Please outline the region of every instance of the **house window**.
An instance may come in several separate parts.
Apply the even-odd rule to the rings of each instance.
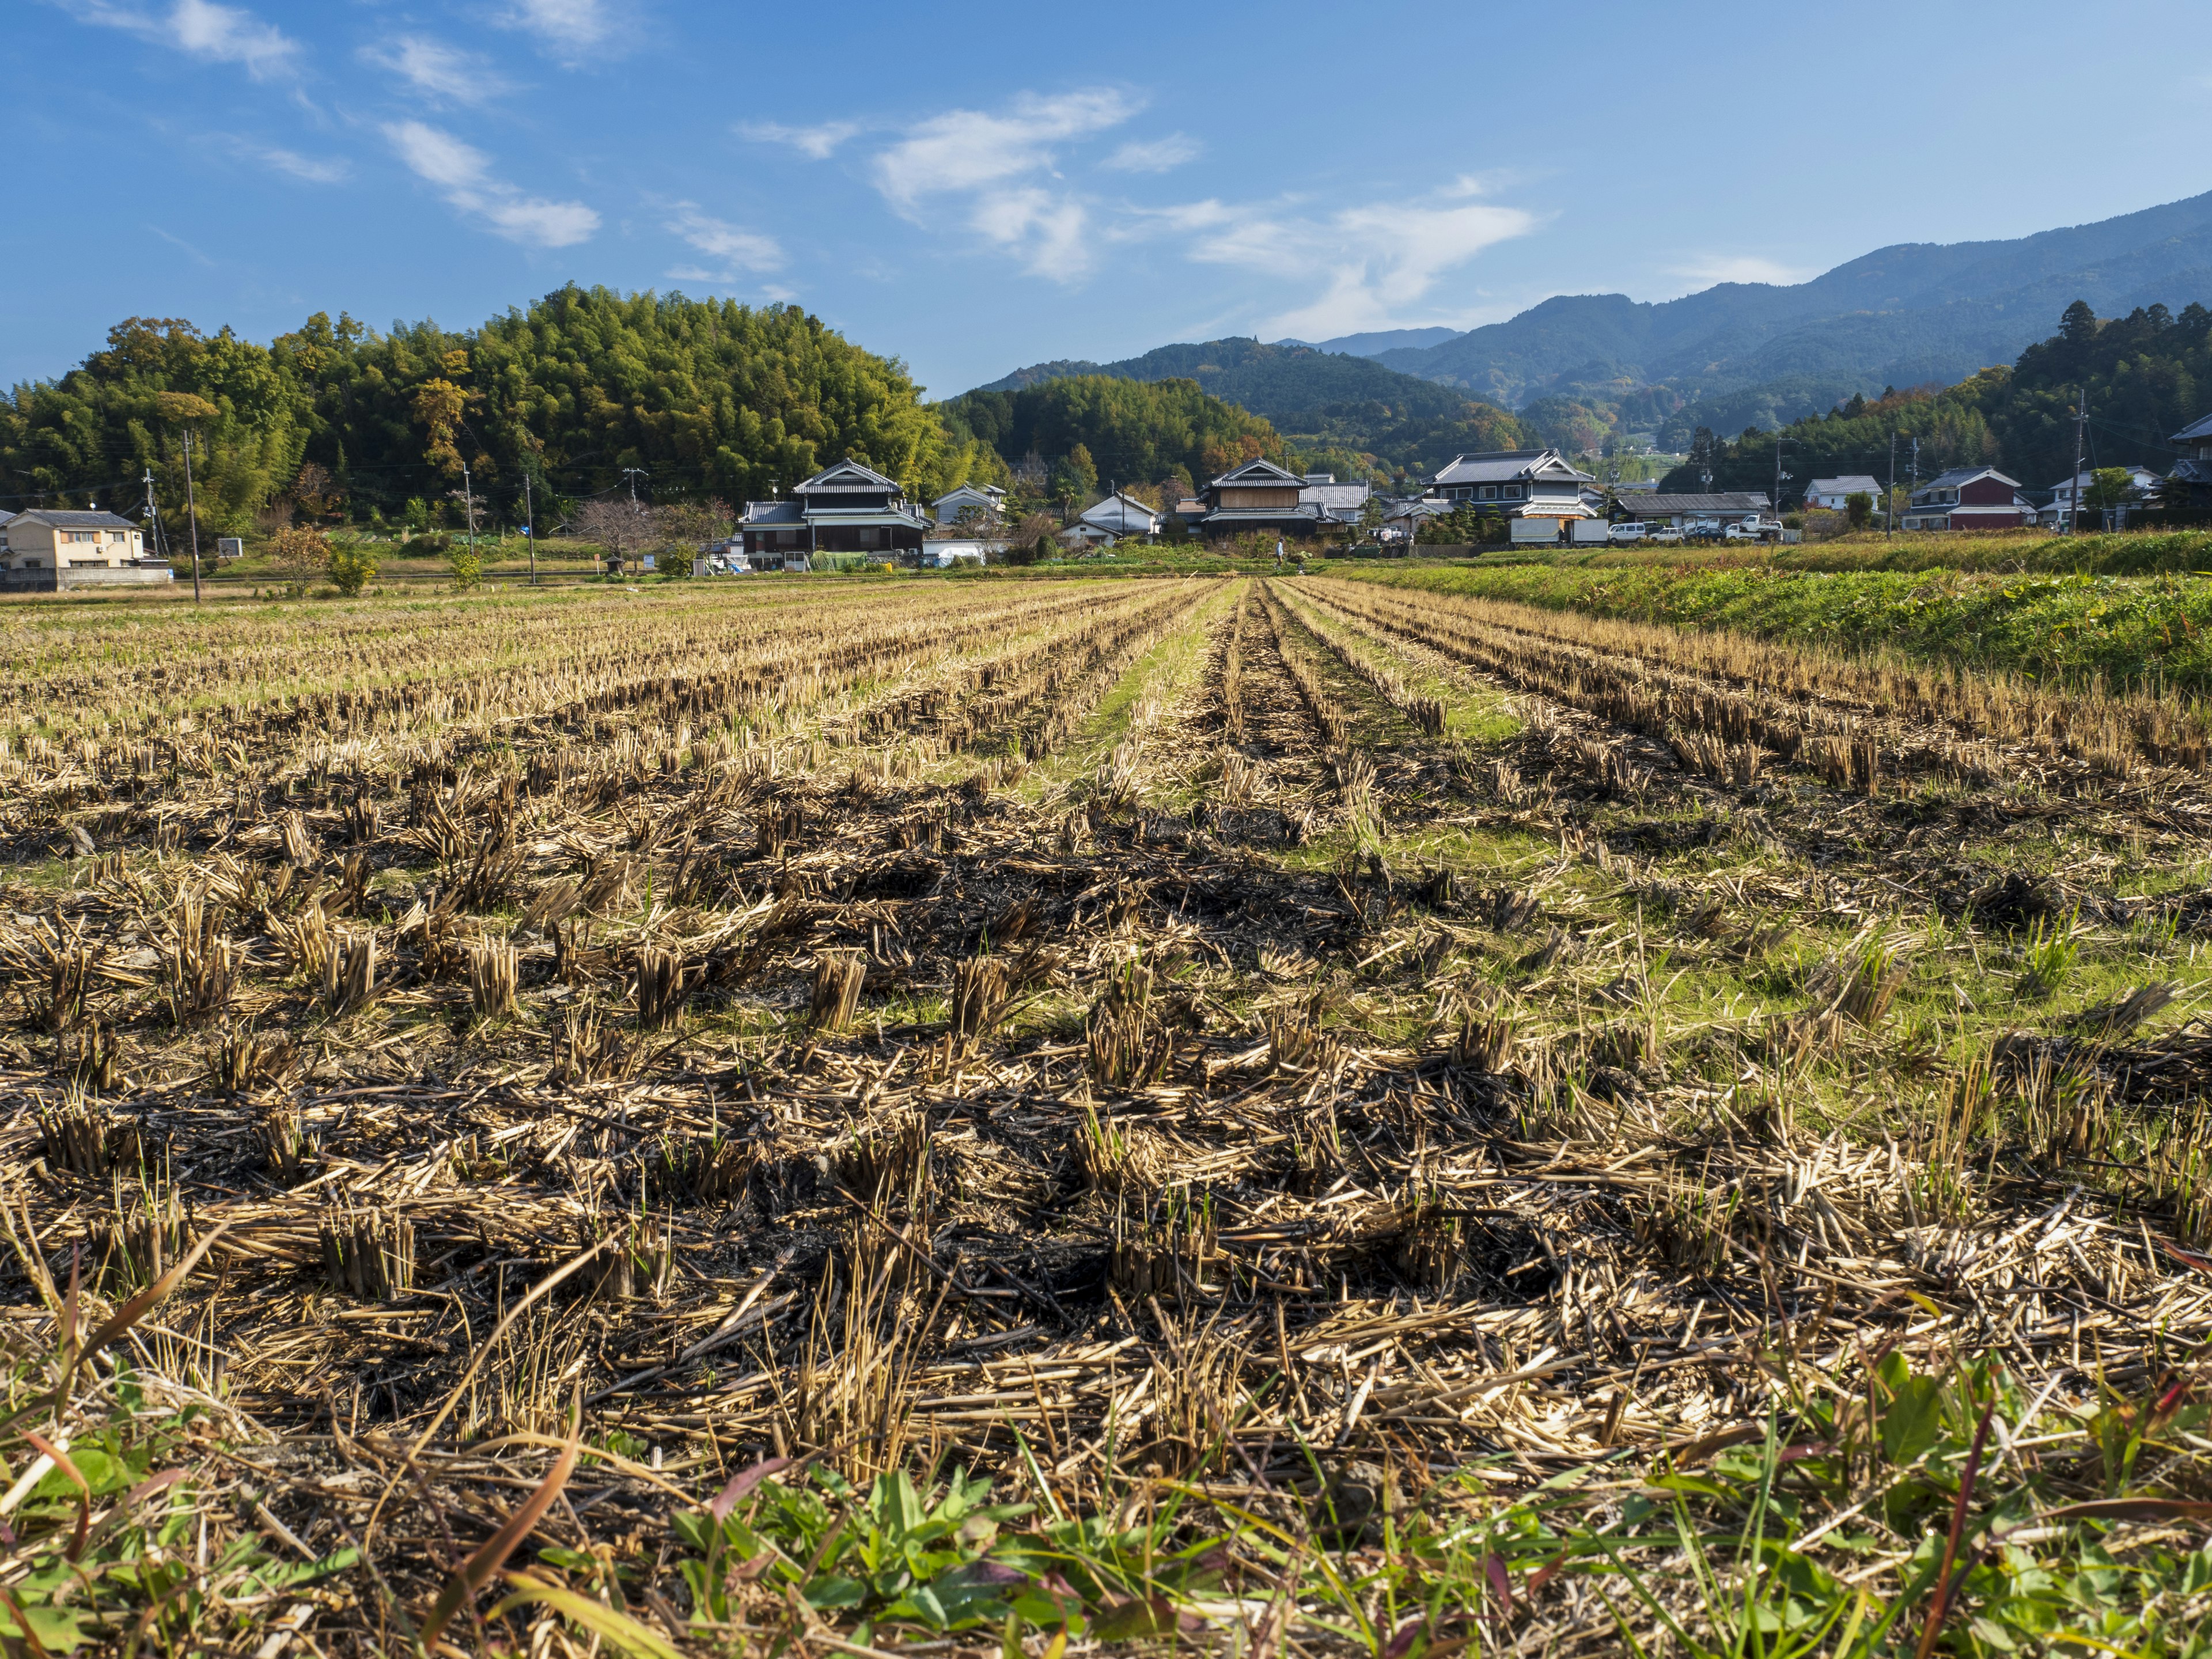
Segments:
[[[1483,486],[1480,490],[1480,500],[1492,500],[1497,499],[1498,491],[1495,486]]]
[[[99,538],[97,532],[66,532],[64,535],[64,541],[70,544],[96,544]]]
[[[1502,493],[1504,499],[1510,500],[1518,500],[1522,493],[1519,485],[1508,485],[1504,487]]]

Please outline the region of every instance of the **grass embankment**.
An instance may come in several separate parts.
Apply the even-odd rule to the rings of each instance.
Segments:
[[[2212,581],[2178,575],[2133,579],[2083,574],[1999,576],[1952,571],[1802,572],[1776,568],[1676,566],[1584,568],[1558,566],[1356,568],[1340,573],[1361,580],[1644,623],[1735,631],[1759,638],[1850,651],[1890,650],[1927,660],[2070,682],[2104,681],[2115,687],[2159,685],[2197,696],[2212,690]]]

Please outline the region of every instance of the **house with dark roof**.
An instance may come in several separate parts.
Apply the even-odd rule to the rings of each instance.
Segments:
[[[1758,523],[1767,513],[1771,503],[1766,494],[1756,492],[1662,493],[1617,489],[1614,498],[1625,520],[1662,523],[1680,530],[1694,524],[1750,525]]]
[[[144,558],[143,532],[127,520],[96,507],[82,510],[33,508],[17,513],[0,522],[0,587],[26,591],[57,591],[61,587],[172,581],[169,565]]]
[[[2167,477],[2166,487],[2161,493],[2161,500],[2194,507],[2212,508],[2212,413],[2173,434],[2171,441],[2182,457]]]
[[[1307,473],[1298,498],[1301,507],[1310,510],[1319,526],[1356,526],[1360,521],[1372,488],[1365,483],[1339,483],[1332,473]]]
[[[1199,528],[1211,540],[1249,532],[1297,535],[1310,534],[1319,525],[1314,511],[1300,502],[1306,480],[1269,460],[1253,459],[1209,482],[1202,492],[1206,510]]]
[[[1950,469],[1913,491],[1908,506],[1899,518],[1902,529],[1936,532],[2018,528],[2036,522],[2036,508],[2021,492],[2021,484],[1990,467]]]
[[[1555,448],[1462,453],[1433,476],[1429,491],[1455,506],[1470,501],[1516,522],[1524,520],[1580,520],[1595,516],[1584,497],[1585,488],[1595,486],[1594,476],[1577,471]],[[1527,538],[1516,529],[1516,540]]]
[[[848,458],[793,487],[791,498],[748,502],[738,528],[746,556],[754,567],[779,563],[787,568],[807,568],[816,554],[854,552],[918,556],[928,525],[896,482]]]

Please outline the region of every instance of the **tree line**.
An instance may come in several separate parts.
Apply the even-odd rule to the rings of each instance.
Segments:
[[[134,512],[150,470],[167,528],[181,531],[187,439],[203,533],[240,533],[291,518],[416,529],[463,526],[471,501],[480,515],[550,524],[595,497],[697,502],[765,497],[848,455],[927,496],[1005,469],[988,446],[948,429],[901,362],[862,349],[800,308],[569,286],[473,329],[453,332],[429,320],[380,333],[347,316],[319,313],[265,346],[179,319],[131,318],[109,331],[106,347],[57,380],[18,385],[0,399],[0,507],[100,505]]]
[[[2193,302],[2175,316],[2163,304],[2137,309],[2124,318],[2101,319],[2079,300],[2065,311],[2052,337],[2029,346],[2012,367],[1992,367],[1950,388],[1887,389],[1878,399],[1857,395],[1821,416],[1806,417],[1775,430],[1750,427],[1732,441],[1698,428],[1685,464],[1668,473],[1658,487],[1670,492],[1712,490],[1771,492],[1780,441],[1780,465],[1793,476],[1782,495],[1786,504],[1814,477],[1865,473],[1887,486],[1894,440],[1899,485],[1959,466],[1995,466],[2029,489],[2049,488],[2075,470],[2076,397],[2086,394],[2088,418],[2083,464],[2091,469],[2140,465],[2163,475],[2176,459],[2170,435],[2212,410],[2212,311]]]

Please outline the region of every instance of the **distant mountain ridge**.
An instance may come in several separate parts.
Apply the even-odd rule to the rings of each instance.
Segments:
[[[1801,285],[1725,283],[1668,302],[1638,303],[1621,295],[1556,296],[1513,318],[1427,347],[1397,347],[1376,355],[1376,362],[1517,410],[1539,397],[1606,383],[1670,384],[1690,398],[1797,380],[1806,397],[1964,378],[1985,365],[2008,362],[2049,331],[2066,305],[2080,298],[2106,316],[2161,301],[2174,308],[2212,293],[2212,191],[2130,215],[2008,240],[1891,246],[1854,259]]]
[[[1142,381],[1191,379],[1209,394],[1262,416],[1302,449],[1332,449],[1374,458],[1386,467],[1434,467],[1460,451],[1516,443],[1524,434],[1510,415],[1450,386],[1384,368],[1372,359],[1289,342],[1269,344],[1245,337],[1164,346],[1135,357],[1107,363],[1066,359],[1028,366],[964,395],[1015,392],[1051,380],[1097,375]]]

